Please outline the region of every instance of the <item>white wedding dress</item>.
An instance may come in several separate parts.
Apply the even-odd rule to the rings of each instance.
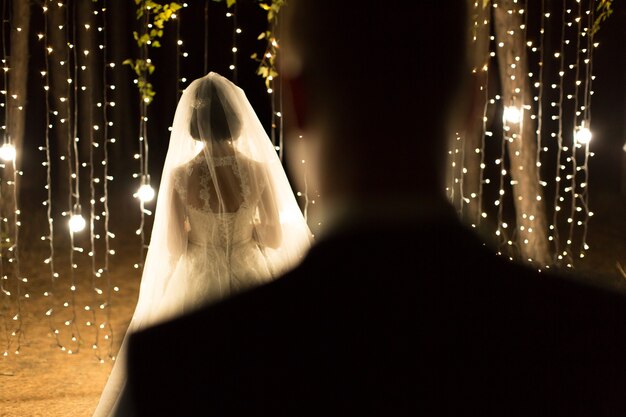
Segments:
[[[311,246],[312,236],[272,143],[242,90],[224,77],[212,72],[192,82],[182,94],[175,113],[169,145],[161,177],[150,243],[143,268],[137,305],[93,417],[132,416],[125,397],[127,339],[130,333],[189,312],[275,278],[298,264]]]
[[[158,319],[163,319],[193,310],[203,304],[217,300],[249,287],[267,281],[273,277],[269,263],[264,253],[266,249],[254,238],[254,217],[266,184],[256,184],[252,188],[248,182],[248,175],[246,171],[241,172],[233,156],[214,158],[214,167],[229,170],[241,181],[241,204],[235,211],[217,213],[211,209],[211,176],[203,158],[196,158],[174,171],[174,187],[182,203],[185,214],[185,224],[188,234],[186,253],[181,257],[166,292]],[[186,185],[195,179],[199,181],[198,187],[188,187],[198,190],[197,196],[191,197]]]

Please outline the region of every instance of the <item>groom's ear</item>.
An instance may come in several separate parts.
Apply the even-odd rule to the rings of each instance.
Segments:
[[[308,120],[307,111],[306,95],[303,80],[301,75],[291,77],[287,76],[285,79],[290,99],[290,105],[295,127],[301,131],[306,129]]]

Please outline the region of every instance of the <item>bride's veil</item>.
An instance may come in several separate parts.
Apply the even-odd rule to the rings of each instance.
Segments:
[[[245,200],[255,201],[257,206],[252,220],[255,224],[254,237],[263,252],[267,267],[276,277],[299,262],[311,244],[311,233],[296,200],[282,164],[272,143],[242,89],[221,75],[212,72],[192,82],[181,95],[175,115],[158,195],[153,229],[144,268],[138,301],[134,318],[151,321],[152,314],[166,293],[175,267],[181,254],[186,251],[188,226],[184,211],[184,201],[193,206],[207,204],[215,215],[228,215],[238,210]],[[202,157],[210,176],[195,180],[194,173],[184,172],[189,169],[188,161]],[[219,242],[227,248],[236,242],[228,242],[229,236],[223,234],[223,227],[206,230],[208,241]],[[237,168],[237,176],[232,175],[232,166]],[[204,187],[197,188],[204,182]]]
[[[298,264],[312,244],[312,235],[295,198],[282,164],[272,143],[242,89],[217,73],[212,72],[192,82],[181,95],[175,114],[157,198],[154,221],[149,246],[144,264],[138,300],[127,334],[170,317],[163,315],[163,304],[172,300],[177,277],[174,273],[182,255],[188,250],[190,227],[187,209],[195,206],[208,208],[213,216],[226,219],[247,204],[254,204],[250,218],[245,220],[253,223],[253,240],[258,246],[261,263],[250,263],[257,269],[265,271],[266,279],[277,277]],[[125,338],[94,416],[107,415],[114,405],[119,406],[125,381],[125,353],[127,338]],[[208,244],[218,245],[228,253],[234,251],[237,244],[223,227],[211,227],[208,221],[199,238]],[[224,281],[224,277],[206,275],[197,279]],[[208,254],[203,261],[208,264],[213,261]]]

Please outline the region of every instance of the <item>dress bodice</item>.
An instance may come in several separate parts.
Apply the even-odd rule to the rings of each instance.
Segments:
[[[230,246],[233,247],[249,241],[252,237],[253,231],[253,210],[249,207],[241,207],[236,213],[226,213],[216,214],[209,211],[204,211],[188,205],[187,208],[187,216],[189,224],[188,233],[188,242],[191,244],[206,247],[212,247],[224,249]]]
[[[204,158],[197,158],[174,170],[174,186],[184,207],[185,225],[189,244],[210,248],[222,249],[233,248],[251,240],[253,235],[256,209],[263,188],[256,184],[251,188],[249,182],[249,169],[240,169],[234,156],[217,158],[212,161],[215,167],[228,167],[236,182],[236,191],[241,202],[236,210],[230,212],[226,211],[219,212],[211,208],[217,206],[214,200],[216,193],[211,188],[213,184],[211,173]]]

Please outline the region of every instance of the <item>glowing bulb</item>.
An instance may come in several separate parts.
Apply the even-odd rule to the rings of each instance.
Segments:
[[[16,150],[14,146],[10,144],[5,144],[0,147],[0,158],[6,161],[14,161],[16,157]]]
[[[507,106],[506,108],[505,106],[503,113],[503,117],[505,121],[511,123],[516,123],[514,124],[520,123],[522,116],[522,112],[520,108],[512,106]]]
[[[153,188],[148,184],[142,184],[139,188],[137,192],[137,197],[143,202],[147,202],[152,200],[155,196],[155,192]]]
[[[584,126],[584,121],[581,126],[577,127],[575,131],[575,139],[577,143],[583,144],[587,144],[591,141],[592,137],[592,133],[591,132],[588,128]]]
[[[86,222],[82,215],[80,214],[72,214],[69,220],[69,227],[72,232],[78,232],[82,231],[85,227],[86,226]]]

